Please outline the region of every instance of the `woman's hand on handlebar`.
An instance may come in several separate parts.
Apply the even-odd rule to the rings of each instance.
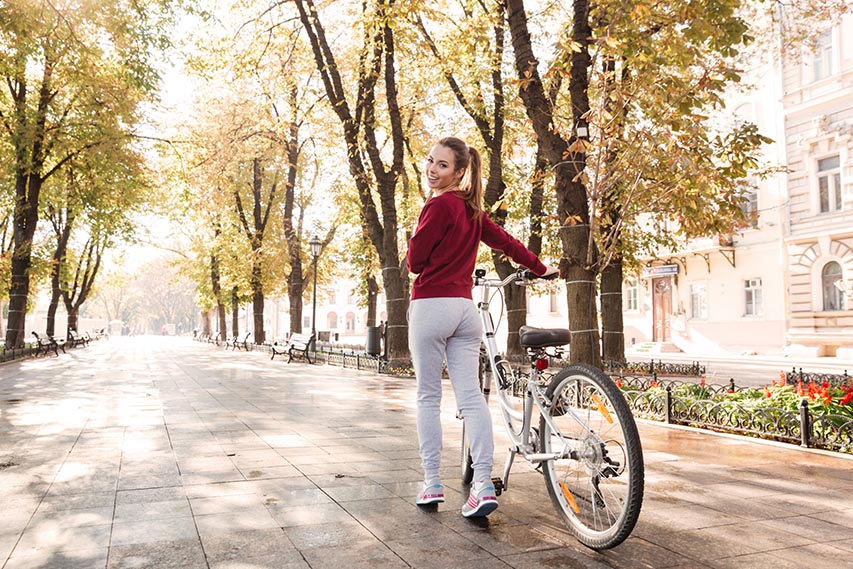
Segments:
[[[558,278],[560,273],[558,268],[546,265],[546,272],[542,274],[539,278],[546,280],[550,280]]]

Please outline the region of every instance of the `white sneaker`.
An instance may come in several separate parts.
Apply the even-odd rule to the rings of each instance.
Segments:
[[[445,500],[443,485],[439,483],[439,484],[426,485],[419,493],[416,500],[416,505],[428,505],[432,504],[443,503]]]

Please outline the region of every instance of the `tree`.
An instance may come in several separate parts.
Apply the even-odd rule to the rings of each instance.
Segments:
[[[6,346],[21,346],[24,340],[24,322],[29,292],[34,238],[39,218],[40,196],[44,184],[78,154],[105,142],[128,137],[136,121],[139,104],[153,91],[156,74],[148,59],[154,49],[165,44],[162,3],[145,0],[129,5],[123,3],[74,5],[63,8],[42,0],[20,0],[0,5],[0,70],[7,90],[0,92],[0,120],[5,144],[12,148],[14,173],[13,248],[11,263],[9,315],[6,337]]]
[[[346,146],[349,170],[357,189],[363,225],[382,265],[382,280],[386,296],[388,320],[387,341],[389,358],[394,361],[408,359],[407,313],[409,297],[408,275],[399,251],[396,191],[404,169],[405,145],[402,114],[398,100],[393,20],[395,0],[379,0],[362,5],[363,40],[356,80],[355,105],[351,105],[345,90],[342,71],[337,62],[313,0],[295,0],[301,22],[308,36],[329,103],[340,121]],[[377,119],[383,108],[387,115],[389,133],[386,140],[380,142]],[[384,87],[384,108],[378,104],[376,91]],[[386,143],[391,148],[384,153],[390,156],[390,166],[383,160],[383,147]],[[378,194],[380,207],[374,201],[374,191]]]

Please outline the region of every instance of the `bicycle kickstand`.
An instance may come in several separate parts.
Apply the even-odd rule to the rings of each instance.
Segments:
[[[508,482],[512,465],[518,450],[515,448],[510,448],[508,457],[505,466],[503,479],[494,478],[492,481],[495,487],[496,493],[498,496],[504,490],[508,488]]]

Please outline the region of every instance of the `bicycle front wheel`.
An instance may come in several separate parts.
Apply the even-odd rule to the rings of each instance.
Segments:
[[[629,407],[617,386],[599,369],[583,364],[572,364],[554,376],[545,393],[551,402],[548,416],[556,431],[543,416],[540,420],[540,440],[542,453],[560,453],[561,458],[543,463],[543,470],[550,496],[557,510],[571,531],[580,542],[596,550],[612,548],[624,541],[635,527],[641,509],[644,487],[644,463],[639,435]]]

